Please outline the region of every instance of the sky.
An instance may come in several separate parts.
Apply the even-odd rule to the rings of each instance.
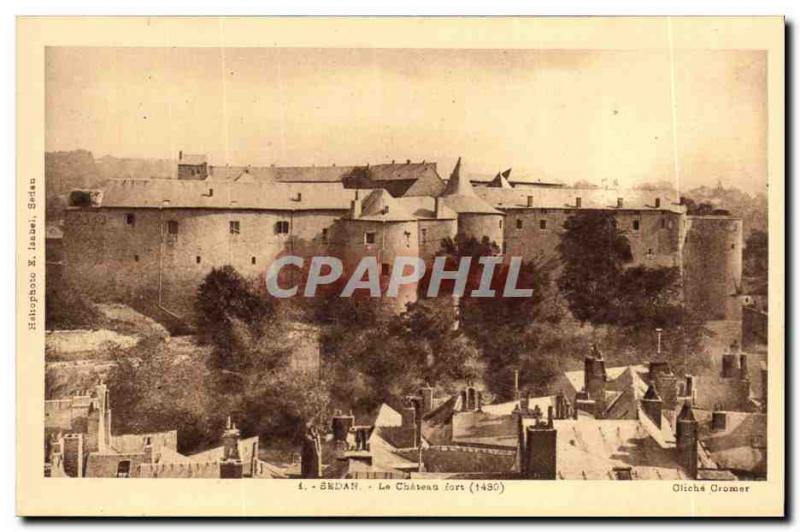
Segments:
[[[737,186],[751,193],[766,191],[767,169],[766,53],[761,51],[695,50],[654,51],[406,49],[192,48],[56,48],[46,49],[46,150],[86,149],[98,156],[177,158],[178,151],[207,154],[211,165],[347,165],[411,160],[437,161],[440,175],[446,178],[460,155],[466,172],[492,175],[511,166],[514,175],[571,183],[582,180],[624,187],[667,180],[681,191],[703,185]]]

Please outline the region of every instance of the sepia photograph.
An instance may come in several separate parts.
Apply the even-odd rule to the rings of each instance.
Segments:
[[[695,491],[742,496],[776,478],[770,460],[783,457],[783,436],[768,413],[783,381],[783,320],[783,264],[770,262],[771,245],[783,249],[782,235],[769,231],[773,216],[783,221],[783,199],[770,200],[770,190],[784,179],[771,165],[770,51],[746,46],[678,46],[671,18],[644,21],[663,32],[662,46],[409,46],[399,37],[396,45],[46,45],[43,50],[43,176],[21,182],[42,215],[20,214],[38,238],[45,274],[35,280],[39,305],[24,300],[29,332],[43,335],[40,425],[30,442],[43,448],[35,475],[68,491],[82,479],[108,479],[112,487],[135,479],[236,480],[299,493],[392,491],[395,497],[453,490],[498,497],[533,480],[537,490],[571,481],[639,481],[666,496]]]

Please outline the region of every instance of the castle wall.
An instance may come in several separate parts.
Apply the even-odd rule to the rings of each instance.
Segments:
[[[326,248],[326,236],[323,231],[343,214],[338,211],[288,212],[284,211],[222,211],[206,209],[93,209],[67,211],[65,219],[65,250],[67,279],[96,300],[126,300],[143,299],[154,304],[158,301],[159,283],[161,287],[162,306],[179,315],[191,313],[196,288],[212,268],[230,264],[246,277],[260,276],[276,256],[285,252],[305,256],[321,253]],[[278,222],[288,223],[288,233],[278,233]],[[169,222],[177,222],[177,234],[169,234]],[[239,222],[238,235],[231,231],[231,222]],[[135,216],[134,223],[129,225],[127,215]]]
[[[618,227],[628,237],[633,257],[633,264],[655,267],[671,267],[680,265],[680,249],[682,230],[682,214],[665,211],[650,211],[620,210],[615,212]],[[508,210],[505,222],[504,238],[507,256],[520,256],[527,261],[541,254],[546,259],[558,259],[559,255],[557,249],[567,219],[575,211],[568,209],[554,209],[526,208]],[[638,230],[634,226],[634,221],[638,222]]]
[[[442,241],[448,238],[454,238],[458,231],[458,225],[456,220],[419,220],[418,225],[419,236],[418,235],[420,255],[427,264],[431,263],[434,257],[439,254],[442,248]]]

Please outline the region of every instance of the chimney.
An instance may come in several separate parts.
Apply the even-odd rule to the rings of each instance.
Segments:
[[[84,471],[84,454],[83,435],[78,433],[71,433],[64,436],[62,445],[63,463],[63,469],[67,476],[74,477],[83,477]]]
[[[369,438],[372,431],[372,427],[368,426],[358,426],[354,427],[355,431],[355,447],[356,451],[369,451]]]
[[[332,418],[332,430],[334,442],[340,447],[342,443],[346,448],[347,444],[347,438],[351,428],[354,424],[354,416],[350,415],[344,415],[337,411]]]
[[[227,419],[226,428],[223,433],[222,437],[223,447],[223,456],[220,462],[220,478],[226,479],[235,478],[242,478],[243,474],[243,466],[238,447],[240,432],[235,425],[231,423],[230,415]]]
[[[726,423],[727,419],[726,412],[722,411],[717,408],[712,412],[711,425],[711,431],[724,431],[726,428]]]
[[[407,429],[414,428],[416,424],[416,412],[414,406],[410,405],[406,406],[404,405],[401,409],[401,424],[402,428]]]
[[[590,353],[585,357],[584,364],[584,387],[588,395],[588,399],[593,400],[599,404],[604,403],[605,399],[606,375],[605,366],[605,362],[600,352],[594,344]]]
[[[575,207],[577,208],[581,208],[582,204],[582,198],[580,197],[576,197],[575,202]]]
[[[422,414],[426,414],[433,409],[433,405],[434,389],[429,386],[423,386],[419,391],[420,396],[422,400]]]
[[[320,478],[322,475],[322,458],[320,438],[318,432],[314,427],[310,427],[305,434],[301,452],[301,478]]]
[[[684,468],[691,479],[697,479],[698,443],[698,423],[693,413],[691,405],[687,401],[682,408],[678,417],[677,424],[676,433],[678,457],[680,463]]]
[[[524,448],[521,461],[522,477],[533,480],[556,480],[557,465],[557,452],[556,448],[557,430],[547,423],[537,421],[533,426],[529,426],[525,429]]]
[[[684,394],[693,404],[694,392],[694,377],[691,375],[686,375],[685,379],[685,390]]]
[[[514,370],[514,396],[515,400],[519,401],[520,400],[519,379],[519,370]]]
[[[182,159],[183,153],[181,149],[179,152],[179,161],[183,160]]]
[[[653,422],[659,429],[661,427],[663,402],[652,383],[651,382],[641,402],[641,406],[643,411]]]
[[[467,410],[471,411],[475,410],[477,405],[477,398],[476,389],[470,385],[467,389]]]
[[[361,204],[360,200],[356,197],[353,201],[351,199],[350,214],[351,219],[358,219],[361,215]]]
[[[622,197],[618,197],[617,200],[617,208],[623,208],[624,203],[624,199]]]
[[[406,162],[407,165],[411,163],[411,160],[409,159],[407,159]]]
[[[526,198],[526,206],[529,207],[529,208],[533,206],[533,197],[532,195],[528,195]]]
[[[731,353],[726,353],[722,355],[722,370],[721,374],[722,378],[737,378],[738,370],[736,360],[736,355]]]
[[[658,197],[656,197],[655,200],[655,208],[660,208],[661,206],[661,199]]]
[[[302,202],[302,194],[301,192],[297,192],[296,199],[295,201],[300,202]]]
[[[434,214],[436,219],[439,219],[441,216],[441,201],[439,197],[435,197],[434,200]]]

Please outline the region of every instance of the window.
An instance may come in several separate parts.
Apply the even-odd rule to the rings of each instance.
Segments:
[[[170,235],[177,235],[179,230],[179,225],[177,221],[171,220],[167,222],[167,233]]]
[[[391,265],[388,263],[382,263],[381,266],[381,275],[383,276],[387,276],[390,274],[391,270]]]
[[[289,222],[287,221],[279,221],[275,223],[275,233],[278,234],[288,234],[289,232]]]
[[[137,254],[134,255],[134,260],[135,262],[139,262],[139,255]]]
[[[540,230],[546,230],[547,228],[547,220],[543,219],[539,220],[539,226]]]
[[[148,446],[152,444],[152,437],[150,436],[144,436],[143,438],[143,442],[144,446]]]
[[[651,256],[655,253],[653,253],[653,249],[652,248],[648,248],[647,252],[647,256]]]
[[[135,214],[131,213],[129,213],[125,215],[125,220],[126,224],[131,226],[135,226]]]
[[[516,222],[516,228],[518,229],[522,229],[523,225],[523,223],[522,219],[517,219]]]
[[[214,189],[213,188],[209,188],[208,191],[208,197],[213,197],[214,191]]]
[[[196,256],[196,263],[199,264],[201,263],[201,258],[200,256]]]
[[[374,232],[366,232],[364,242],[365,240],[365,244],[375,244],[376,238],[376,233]]]
[[[663,230],[666,226],[666,220],[665,218],[661,218],[660,222],[660,226]]]
[[[499,228],[502,229],[503,227],[503,222],[502,217],[499,221]]]
[[[427,233],[427,229],[426,228],[422,228],[424,229],[421,229],[421,238],[422,242],[426,242]]]
[[[230,221],[229,224],[229,230],[230,234],[235,235],[241,234],[240,233],[240,222],[238,221]]]
[[[638,220],[633,220],[633,222],[632,226],[634,231],[639,231],[640,227],[640,221]]]
[[[130,472],[131,460],[123,460],[118,463],[116,477],[119,478],[127,478],[130,476]]]
[[[327,228],[323,228],[322,231],[322,239],[323,243],[327,243],[328,241],[328,230]]]
[[[256,257],[254,256],[252,257],[251,258],[251,264],[254,265],[256,264]]]

